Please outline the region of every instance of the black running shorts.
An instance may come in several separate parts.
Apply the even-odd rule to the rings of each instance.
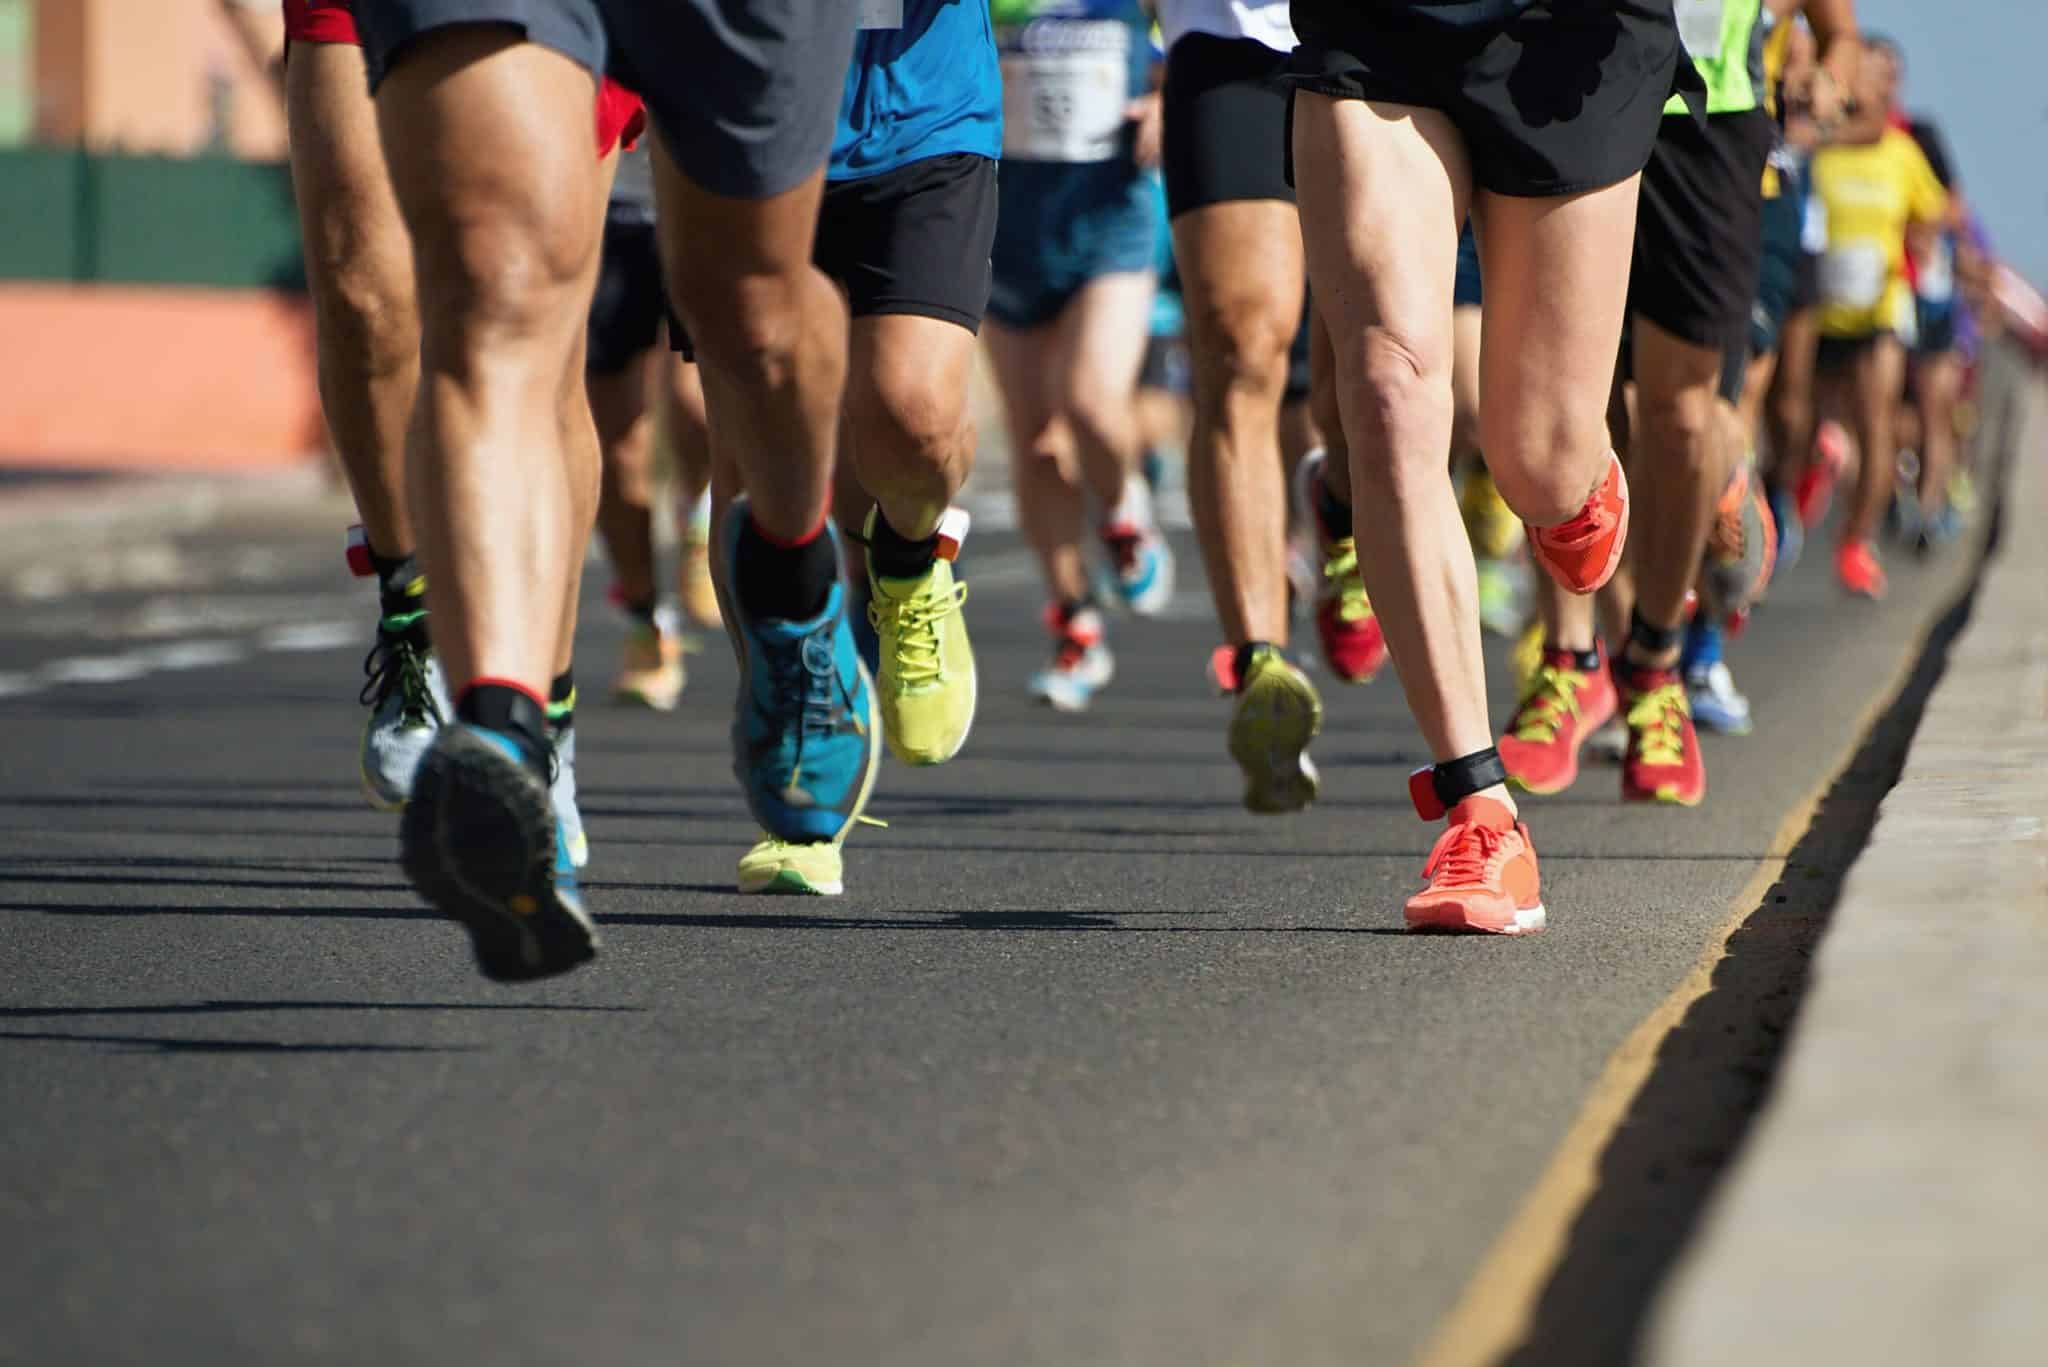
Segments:
[[[976,335],[990,298],[991,254],[997,218],[997,162],[975,154],[957,153],[923,159],[872,176],[827,184],[813,253],[816,266],[846,291],[852,318],[890,314],[923,316],[951,322]],[[669,317],[673,348],[694,360],[694,348],[674,316]]]
[[[1163,91],[1164,175],[1169,217],[1218,203],[1260,200],[1295,201],[1294,191],[1286,177],[1288,92],[1279,78],[1288,58],[1255,40],[1192,32],[1179,39],[1168,53]]]
[[[1665,118],[1643,174],[1629,297],[1629,310],[1688,343],[1721,351],[1739,337],[1746,351],[1751,310],[1757,295],[1763,247],[1762,175],[1776,135],[1773,120],[1763,110],[1710,116],[1703,122],[1682,115]]]
[[[529,41],[561,53],[597,76],[609,74],[643,97],[667,148],[689,179],[718,195],[762,199],[790,190],[826,164],[851,55],[857,7],[842,0],[412,0],[368,0],[356,9],[373,91],[414,40],[445,27],[484,25],[514,28]]]
[[[1292,0],[1291,14],[1299,45],[1287,64],[1284,78],[1294,88],[1322,95],[1435,109],[1447,114],[1465,140],[1477,185],[1494,193],[1527,197],[1571,195],[1620,182],[1644,168],[1670,93],[1699,88],[1697,72],[1683,56],[1670,0],[1538,0],[1496,16],[1446,23],[1439,17],[1453,8],[1395,0]]]
[[[660,340],[667,306],[654,225],[641,212],[624,215],[608,213],[604,230],[601,262],[589,316],[586,372],[606,376],[620,374]]]

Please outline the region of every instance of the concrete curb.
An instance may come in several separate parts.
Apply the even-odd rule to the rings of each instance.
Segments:
[[[2041,1179],[2048,1142],[2048,641],[2048,404],[2037,381],[2008,375],[2016,387],[2002,540],[1921,720],[1898,783],[1884,799],[1872,838],[1848,876],[1771,1099],[1654,1312],[1644,1359],[1659,1364],[2016,1364],[2041,1362],[2048,1332],[2048,1183]]]

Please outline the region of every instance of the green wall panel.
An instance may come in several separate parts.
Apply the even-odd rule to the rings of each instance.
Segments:
[[[72,281],[90,269],[91,236],[81,221],[87,198],[87,159],[74,150],[31,148],[0,152],[0,278]]]

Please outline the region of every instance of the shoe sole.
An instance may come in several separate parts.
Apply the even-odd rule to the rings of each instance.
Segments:
[[[529,982],[567,972],[593,958],[600,943],[593,923],[575,899],[559,889],[554,878],[555,822],[546,786],[480,736],[444,736],[423,764],[401,823],[401,863],[419,895],[469,932],[479,967],[486,977],[499,982]]]
[[[672,712],[679,706],[684,688],[679,686],[673,694],[626,686],[614,687],[611,697],[614,702],[629,706],[635,706],[662,713]]]
[[[1705,795],[1704,790],[1697,795],[1686,797],[1668,788],[1662,788],[1652,791],[1636,790],[1624,787],[1622,797],[1624,801],[1690,808],[1698,807],[1703,803]]]
[[[1305,751],[1321,730],[1323,707],[1313,693],[1275,683],[1241,699],[1230,728],[1229,751],[1245,775],[1244,806],[1256,814],[1287,814],[1305,809],[1319,795],[1319,774]],[[1245,708],[1268,693],[1273,701],[1256,717],[1248,716]]]
[[[1421,916],[1405,913],[1407,928],[1415,934],[1478,934],[1515,935],[1536,933],[1546,929],[1547,919],[1545,907],[1540,903],[1533,907],[1517,909],[1512,919],[1503,924],[1495,924],[1486,918],[1475,918],[1460,908],[1447,908],[1435,914]]]
[[[780,869],[765,878],[752,878],[743,876],[737,880],[737,889],[740,894],[774,896],[839,896],[844,890],[843,880],[813,881],[797,870]]]

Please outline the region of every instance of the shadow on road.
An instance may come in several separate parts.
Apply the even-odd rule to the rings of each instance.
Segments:
[[[1781,877],[1729,941],[1708,989],[1661,1045],[1652,1071],[1600,1159],[1597,1188],[1571,1229],[1565,1255],[1541,1294],[1530,1334],[1504,1361],[1519,1367],[1632,1362],[1652,1303],[1765,1102],[1808,984],[1812,956],[1832,917],[1846,876],[1873,828],[1881,802],[1896,782],[1929,697],[1945,671],[1950,646],[1969,620],[1979,579],[1974,574],[1967,589],[1933,627],[1904,686],[1819,804],[1809,829],[1788,855]],[[1996,548],[1999,526],[1995,516],[1985,555]]]

